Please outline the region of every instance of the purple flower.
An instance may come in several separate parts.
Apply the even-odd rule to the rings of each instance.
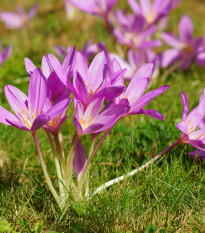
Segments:
[[[0,67],[10,55],[12,51],[12,47],[11,46],[7,46],[3,51],[2,47],[0,42]]]
[[[164,120],[162,114],[154,110],[145,110],[144,107],[153,99],[164,92],[170,87],[168,86],[162,86],[143,95],[148,86],[151,77],[154,71],[154,63],[148,63],[144,65],[135,73],[135,74],[131,80],[129,85],[126,90],[120,97],[116,98],[116,103],[120,103],[122,104],[123,102],[128,105],[127,112],[124,113],[123,117],[127,116],[128,115],[140,114],[144,114],[155,118],[160,120]],[[125,101],[126,99],[127,103]]]
[[[53,55],[51,55],[43,56],[42,62],[41,67],[42,65],[42,72],[46,78],[48,82],[48,84],[52,92],[53,100],[54,100],[63,93],[64,89],[65,89],[66,85],[58,76],[58,75],[53,68],[53,67],[49,59],[51,56],[51,60],[55,62],[55,65],[59,65],[64,73],[65,77],[66,80],[71,78],[73,74],[73,67],[75,60],[75,56],[76,50],[74,46],[69,52],[65,58],[63,63],[61,67],[61,65],[57,58]],[[30,76],[36,68],[36,67],[32,62],[32,61],[27,58],[25,58],[25,65],[27,72]]]
[[[80,9],[81,10],[90,14],[103,17],[106,17],[113,7],[116,4],[117,0],[82,0],[72,0],[73,5]]]
[[[0,18],[4,23],[6,28],[15,29],[23,29],[36,14],[38,10],[39,7],[38,4],[36,4],[31,8],[29,10],[27,14],[21,6],[17,6],[16,9],[16,13],[9,12],[5,11],[0,12]]]
[[[203,155],[204,155],[205,149],[205,122],[204,118],[205,114],[205,89],[204,89],[200,99],[199,102],[198,106],[196,107],[188,114],[188,101],[187,97],[184,92],[181,92],[181,96],[183,108],[182,115],[182,122],[178,123],[176,126],[182,133],[180,140],[179,138],[180,143],[187,143],[201,151],[203,151]],[[196,154],[196,152],[192,152],[192,155]]]
[[[193,30],[193,24],[190,17],[185,15],[186,16],[183,16],[179,24],[179,37],[177,37],[169,33],[163,33],[162,36],[163,40],[169,45],[173,47],[172,49],[169,49],[164,52],[163,51],[161,65],[162,67],[166,67],[172,64],[177,61],[181,62],[180,63],[180,67],[183,69],[187,69],[190,66],[192,59],[196,59],[196,54],[197,56],[199,46],[202,44],[202,39],[198,38],[194,39],[192,38]]]
[[[148,28],[144,29],[145,24],[145,20],[140,16],[136,16],[132,18],[128,15],[117,14],[116,16],[117,20],[120,24],[121,21],[122,30],[119,28],[114,29],[114,33],[120,43],[128,46],[140,49],[141,48],[150,48],[154,47],[161,46],[161,41],[157,40],[151,40],[150,37],[156,32],[157,28],[157,26],[151,26]],[[125,18],[128,17],[126,21]]]
[[[105,107],[101,113],[100,111],[101,109],[105,98],[101,96],[99,96],[91,101],[87,107],[88,108],[85,108],[80,100],[79,99],[76,103],[74,120],[74,124],[76,128],[78,135],[83,136],[81,135],[99,133],[108,129],[114,126],[120,118],[124,112],[126,106],[119,104],[118,105],[114,104],[111,107],[108,103]]]
[[[125,70],[120,69],[115,72],[115,69],[113,68],[114,73],[110,73],[108,68],[106,56],[104,51],[97,54],[88,68],[86,60],[80,52],[77,53],[76,58],[76,63],[74,69],[73,85],[74,89],[73,91],[75,99],[80,100],[85,107],[87,106],[92,99],[101,96],[105,96],[105,101],[114,99],[118,96],[125,90],[125,86],[118,84],[117,80],[123,76]]]
[[[128,0],[128,2],[130,6],[135,13],[136,15],[141,16],[144,18],[148,25],[150,25],[157,22],[160,19],[168,14],[170,9],[171,9],[171,5],[170,0],[154,0],[152,4],[151,4],[150,0],[139,0],[139,5],[136,0]]]
[[[0,122],[7,125],[13,126],[20,129],[33,132],[33,133],[46,124],[50,120],[58,116],[59,113],[63,112],[69,103],[69,99],[65,99],[61,101],[46,111],[44,109],[46,103],[49,95],[49,89],[45,78],[39,69],[36,69],[32,74],[30,80],[28,93],[28,97],[22,92],[14,86],[9,85],[5,87],[5,94],[8,101],[15,114],[15,115],[7,111],[7,110],[0,106]]]
[[[160,58],[150,49],[139,49],[136,53],[133,49],[129,49],[128,54],[128,61],[127,61],[120,56],[116,54],[110,53],[109,56],[111,59],[115,59],[114,58],[119,62],[121,67],[124,69],[126,68],[127,69],[124,75],[124,78],[130,80],[138,69],[143,65],[150,62],[155,62],[155,70],[153,76],[155,76],[155,78],[158,74]]]

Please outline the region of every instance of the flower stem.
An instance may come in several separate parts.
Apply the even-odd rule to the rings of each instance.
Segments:
[[[79,185],[79,190],[81,190],[83,182],[84,182],[87,171],[94,156],[105,139],[112,129],[114,127],[112,127],[108,129],[102,137],[95,148],[94,149],[92,153],[91,154],[88,159],[85,167],[83,171],[80,179],[79,182],[78,187]]]
[[[151,164],[157,160],[165,153],[172,149],[176,146],[181,143],[179,140],[178,140],[170,146],[162,151],[149,161],[140,167],[136,169],[135,169],[128,173],[119,177],[109,181],[104,184],[96,189],[96,190],[93,194],[93,196],[100,193],[101,192],[105,189],[111,186],[112,185],[117,183],[123,180],[128,177],[132,176],[147,167]]]
[[[59,195],[57,193],[54,187],[53,186],[48,174],[46,166],[44,161],[43,158],[40,147],[36,133],[34,131],[33,136],[37,150],[41,164],[42,168],[45,178],[50,190],[59,206],[62,210],[63,206],[62,208],[62,203],[60,201]]]
[[[59,181],[59,185],[60,197],[62,198],[63,193],[65,193],[65,191],[64,191],[62,182],[63,182],[62,176],[62,172],[59,161],[57,155],[55,147],[53,143],[53,141],[51,137],[51,135],[49,131],[45,129],[47,135],[52,149],[54,157],[54,159],[56,167],[57,174]]]
[[[55,141],[58,154],[60,160],[63,170],[65,170],[65,161],[63,155],[63,153],[60,141],[59,140],[59,136],[56,132],[56,134],[54,134],[54,139]]]

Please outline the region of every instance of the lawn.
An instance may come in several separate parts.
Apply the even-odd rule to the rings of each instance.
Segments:
[[[59,209],[47,186],[32,137],[31,133],[0,124],[0,232],[126,232],[197,232],[205,232],[205,189],[204,162],[189,159],[189,152],[194,149],[184,144],[163,155],[157,162],[135,175],[119,183],[114,185],[88,200],[77,202],[71,201],[68,209],[63,212]],[[159,79],[163,76],[163,70],[151,84],[149,90],[165,85],[170,85],[169,90],[155,99],[145,108],[160,111],[164,116],[164,122],[142,115],[136,115],[121,120],[113,129],[102,145],[94,158],[90,171],[90,190],[94,191],[97,187],[108,181],[143,165],[155,155],[179,139],[181,133],[175,126],[181,119],[182,107],[180,94],[182,90],[188,95],[190,109],[197,105],[205,84],[205,68],[193,65],[185,72],[176,70],[164,80]],[[0,40],[3,45],[12,45],[13,49],[11,56],[0,68],[0,105],[9,110],[11,109],[4,95],[4,86],[8,84],[14,85],[27,94],[29,79],[24,64],[24,57],[29,57],[39,68],[43,54],[55,54],[54,48],[56,44],[76,46],[79,51],[89,38],[93,38],[94,42],[104,41],[109,52],[115,52],[116,48],[103,23],[100,19],[78,11],[73,21],[67,21],[63,1],[44,1],[40,2],[40,9],[37,15],[24,30],[7,30],[0,23]],[[177,33],[179,21],[183,14],[188,14],[194,22],[194,35],[202,37],[205,32],[205,2],[201,0],[182,0],[181,4],[170,13],[168,30]],[[58,184],[49,143],[45,135],[45,131],[41,129],[38,133],[40,145],[53,183]],[[74,108],[72,102],[68,109],[69,116],[62,129],[64,137],[64,151],[68,153],[75,129],[73,123]],[[30,7],[35,1],[10,0],[6,1],[0,0],[1,10],[14,10],[14,5],[19,4],[25,7]],[[90,136],[85,136],[82,140],[85,150],[89,150]],[[117,7],[129,8],[125,1],[119,0]]]

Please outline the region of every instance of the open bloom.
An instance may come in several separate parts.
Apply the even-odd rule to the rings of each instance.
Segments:
[[[84,108],[82,102],[78,100],[76,104],[76,109],[74,119],[74,124],[77,130],[79,136],[80,135],[91,134],[95,133],[99,133],[108,129],[114,126],[120,118],[124,112],[125,110],[125,106],[120,104],[110,106],[109,104],[101,111],[102,106],[104,101],[104,97],[100,96],[92,100],[87,107],[88,108]]]
[[[73,5],[80,9],[81,10],[90,14],[103,17],[106,17],[113,7],[116,4],[117,0],[82,0],[72,0]]]
[[[36,4],[31,8],[29,10],[27,14],[21,6],[17,6],[16,9],[16,13],[4,11],[0,12],[0,19],[4,22],[5,26],[6,27],[12,29],[21,29],[25,27],[32,19],[36,14],[38,10],[39,7],[38,4]]]
[[[63,62],[62,67],[61,65],[57,58],[53,55],[51,55],[43,56],[41,67],[42,67],[42,72],[43,74],[46,78],[48,82],[49,88],[51,89],[52,95],[52,99],[54,100],[62,94],[66,87],[66,84],[63,82],[61,80],[58,76],[58,75],[53,68],[48,57],[52,56],[60,65],[62,70],[63,70],[65,77],[65,83],[68,78],[69,81],[73,74],[73,67],[75,60],[75,56],[76,50],[74,46],[69,52],[65,58]],[[36,67],[30,59],[26,58],[25,59],[25,65],[28,75],[31,76],[31,75],[36,68]]]
[[[115,14],[117,21],[120,23],[122,30],[119,28],[114,29],[114,33],[120,43],[132,47],[140,49],[141,48],[145,48],[145,49],[154,47],[161,46],[161,41],[159,40],[152,40],[151,37],[155,32],[157,30],[157,26],[154,26],[154,25],[144,29],[145,23],[145,19],[141,16],[137,16],[133,17],[129,14],[127,15],[123,15],[123,13],[117,10],[117,14]]]
[[[3,50],[1,46],[1,42],[0,45],[0,67],[10,55],[12,50],[12,47],[10,46],[8,46]]]
[[[163,51],[161,65],[162,67],[166,67],[172,64],[177,61],[180,62],[180,66],[182,69],[186,69],[190,66],[192,59],[196,59],[196,54],[197,56],[199,45],[200,47],[202,43],[202,39],[200,38],[193,39],[192,34],[193,36],[193,24],[190,17],[185,15],[180,21],[179,26],[179,37],[177,37],[169,33],[162,33],[162,37],[165,42],[169,45],[173,47],[172,49],[169,49],[164,52]]]
[[[76,100],[80,100],[85,107],[89,104],[90,101],[95,98],[101,96],[105,96],[105,101],[113,99],[120,95],[125,89],[125,85],[119,85],[115,82],[110,80],[116,80],[121,77],[122,77],[125,71],[121,69],[116,72],[114,71],[110,74],[107,63],[106,56],[104,51],[103,51],[96,55],[89,67],[87,65],[87,61],[80,52],[77,53],[76,58],[76,62],[74,68],[73,85],[73,89],[72,91]]]
[[[137,15],[141,15],[146,21],[148,25],[155,23],[160,19],[168,14],[170,9],[171,9],[171,5],[170,0],[154,0],[152,4],[150,1],[151,0],[140,0],[138,5],[137,0],[128,0],[128,2],[130,6],[135,13]]]
[[[123,116],[124,117],[128,115],[140,114],[144,114],[158,119],[163,121],[163,117],[162,114],[157,111],[148,109],[149,110],[145,110],[144,107],[153,99],[164,92],[170,87],[166,85],[162,86],[143,95],[148,86],[150,79],[153,74],[154,70],[154,63],[148,63],[144,65],[135,73],[135,74],[131,80],[129,85],[124,93],[122,94],[117,98],[115,100],[116,103],[122,103],[122,101],[126,104],[128,105],[127,112],[124,113]],[[123,101],[126,99],[127,103]]]
[[[180,140],[179,138],[180,143],[187,143],[194,147],[198,149],[198,155],[199,153],[200,155],[199,151],[203,151],[203,155],[205,152],[205,122],[204,118],[205,114],[205,88],[204,90],[199,101],[199,103],[197,107],[195,107],[188,115],[188,101],[187,97],[184,92],[181,92],[181,96],[183,108],[182,115],[182,122],[178,123],[176,126],[182,133]],[[196,155],[197,153],[193,152],[192,155]]]
[[[28,93],[28,97],[22,92],[14,86],[9,85],[5,87],[5,94],[9,103],[15,114],[15,115],[7,111],[7,110],[0,106],[0,122],[7,125],[13,126],[20,129],[33,132],[33,133],[43,126],[48,122],[54,118],[58,116],[59,112],[63,112],[69,103],[69,99],[64,99],[46,111],[44,110],[49,94],[49,90],[45,78],[39,69],[36,69],[32,74],[30,80]]]

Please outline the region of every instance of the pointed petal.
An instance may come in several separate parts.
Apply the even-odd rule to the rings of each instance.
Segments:
[[[165,42],[167,44],[173,47],[177,48],[177,47],[181,42],[177,36],[176,38],[176,36],[169,33],[162,33],[162,38]]]
[[[50,121],[51,120],[58,116],[59,115],[60,115],[64,112],[71,101],[71,99],[69,98],[65,99],[64,99],[55,104],[54,104],[52,108],[48,110],[46,114],[50,117]]]
[[[169,49],[167,50],[162,53],[162,57],[161,66],[162,68],[166,68],[167,67],[175,62],[180,59],[180,54],[179,50],[175,49]]]
[[[8,125],[10,125],[7,120],[14,121],[18,121],[17,117],[5,109],[1,106],[0,107],[0,123]]]
[[[179,29],[180,37],[183,41],[188,41],[192,40],[193,30],[193,25],[192,21],[190,17],[186,15],[184,15],[180,21],[179,25]]]
[[[42,71],[45,77],[48,78],[53,71],[53,70],[50,64],[49,65],[49,61],[47,57],[47,56],[44,55],[42,59],[41,68],[42,66]]]
[[[42,73],[40,69],[36,69],[32,74],[30,80],[28,94],[28,99],[29,109],[35,114],[33,115],[37,116],[39,111],[40,113],[45,103],[47,97],[48,89],[47,83],[45,78]]]
[[[86,83],[85,82],[80,74],[80,73],[77,72],[74,76],[73,81],[74,88],[75,88],[78,94],[77,98],[75,95],[75,98],[81,100],[85,106],[86,104],[87,106],[88,100],[88,92],[86,87]]]
[[[87,161],[87,158],[85,150],[80,140],[79,140],[76,147],[73,161],[73,167],[76,174],[78,181],[81,175],[81,173],[82,173]]]
[[[49,115],[47,114],[39,114],[41,115],[37,116],[33,123],[32,128],[31,126],[31,131],[35,132],[36,131],[40,128],[44,126],[50,119]]]
[[[0,15],[0,19],[5,23],[5,27],[9,28],[13,28],[15,29],[20,28],[22,27],[22,23],[20,15],[19,15],[15,13],[8,12],[4,11],[6,12],[1,12]]]
[[[126,92],[126,96],[127,96],[132,99],[133,98],[139,98],[145,91],[149,83],[151,77],[154,71],[154,63],[148,63],[144,65],[135,73],[135,74],[131,80],[131,81],[128,87]]]
[[[22,112],[23,108],[26,108],[26,104],[25,103],[28,97],[25,94],[15,87],[10,85],[8,85],[4,87],[6,97],[11,107],[17,116],[19,116],[19,113]]]
[[[181,98],[183,107],[182,116],[182,120],[184,121],[188,112],[189,107],[188,104],[188,100],[186,95],[182,90],[181,92]]]
[[[134,12],[135,13],[138,15],[141,14],[141,9],[137,2],[135,1],[137,0],[128,0],[128,2],[130,6]]]
[[[105,54],[104,51],[102,51],[96,55],[89,67],[89,75],[88,73],[89,80],[88,80],[91,85],[92,83],[92,90],[94,91],[98,89],[102,83],[104,79],[105,66],[106,60]]]
[[[26,57],[24,59],[25,63],[25,67],[27,72],[30,77],[31,75],[37,67],[35,66],[31,60]]]
[[[9,124],[9,125],[22,130],[30,131],[30,129],[29,129],[23,125],[24,124],[20,121],[13,121],[9,119],[6,119]]]

